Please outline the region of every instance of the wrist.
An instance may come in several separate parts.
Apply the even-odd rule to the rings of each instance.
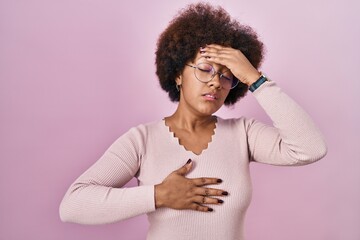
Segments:
[[[253,83],[257,81],[262,75],[260,72],[257,71],[253,73],[247,77],[244,81],[245,84],[250,87]]]
[[[267,79],[265,75],[264,74],[260,74],[262,75],[254,82],[249,86],[249,90],[252,92],[253,92],[258,88],[265,82],[267,81]]]
[[[162,199],[163,194],[161,193],[163,192],[161,188],[161,184],[158,184],[154,186],[154,191],[155,207],[156,209],[160,208],[164,206],[164,203]]]

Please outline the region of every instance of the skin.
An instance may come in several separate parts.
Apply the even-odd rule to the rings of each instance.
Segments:
[[[198,155],[207,147],[214,133],[216,118],[212,115],[221,108],[230,90],[222,88],[218,74],[209,83],[202,83],[196,79],[193,68],[185,66],[180,76],[176,78],[176,83],[181,86],[180,91],[180,100],[177,109],[173,115],[165,118],[165,123],[179,140],[179,144],[185,147],[186,150],[191,151]],[[219,184],[223,180],[216,178],[186,178],[186,174],[191,170],[192,166],[190,158],[187,163],[167,176],[162,183],[155,185],[155,202],[156,208],[189,209],[206,212],[212,212],[213,209],[203,204],[220,204],[224,201],[215,197],[219,196],[227,196],[228,194],[224,189],[208,188],[207,185]],[[260,73],[255,69],[244,55],[239,50],[215,44],[211,44],[201,48],[193,61],[187,64],[195,65],[201,62],[208,62],[219,72],[224,72],[230,70],[233,75],[242,82],[249,86],[260,77]],[[210,94],[216,97],[213,99],[203,95]]]

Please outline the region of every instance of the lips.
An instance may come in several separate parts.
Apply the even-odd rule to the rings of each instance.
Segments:
[[[201,96],[203,96],[208,99],[211,100],[217,100],[218,98],[218,96],[214,93],[206,93]]]

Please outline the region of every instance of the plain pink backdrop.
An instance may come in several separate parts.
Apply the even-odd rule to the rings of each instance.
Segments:
[[[70,184],[99,157],[114,140],[132,126],[159,119],[172,113],[176,107],[160,89],[155,73],[154,56],[157,37],[180,8],[191,2],[186,0],[170,1],[125,1],[73,0],[52,1],[48,0],[0,0],[0,230],[0,240],[121,239],[145,239],[147,225],[146,217],[142,216],[114,224],[99,226],[84,226],[60,222],[58,211],[59,203]],[[359,109],[360,27],[359,2],[355,0],[334,1],[254,0],[225,0],[209,2],[222,5],[232,16],[256,29],[267,48],[266,59],[261,69],[307,110],[324,134],[329,147],[328,156],[315,164],[302,167],[278,167],[256,164],[251,164],[254,192],[246,223],[247,240],[360,240],[360,153]],[[223,117],[249,116],[270,122],[249,92],[247,97],[231,109],[222,109],[217,114]]]

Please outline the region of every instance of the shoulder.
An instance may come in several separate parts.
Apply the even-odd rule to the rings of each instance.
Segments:
[[[119,137],[117,138],[110,148],[115,149],[124,148],[134,148],[139,150],[142,151],[146,148],[146,145],[150,136],[155,135],[151,133],[158,133],[161,125],[162,121],[156,121],[147,123],[143,124],[140,124],[136,126],[132,127]]]
[[[163,128],[164,122],[163,124],[163,120],[156,120],[158,121],[154,121],[137,125],[137,126],[131,128],[129,131],[133,132],[137,132],[143,134],[147,134],[154,131],[157,131]]]
[[[224,119],[220,117],[217,117],[218,126],[228,129],[235,129],[242,128],[246,129],[250,126],[252,125],[255,120],[252,118],[241,117],[237,118],[232,118]]]
[[[140,124],[129,129],[124,135],[129,137],[139,139],[143,139],[143,140],[147,139],[149,135],[151,135],[154,133],[160,134],[162,131],[164,125],[163,120],[157,120],[159,121],[154,121],[146,123]]]

